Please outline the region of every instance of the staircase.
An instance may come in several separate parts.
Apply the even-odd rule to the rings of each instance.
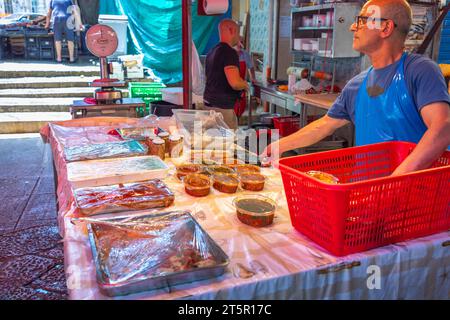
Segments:
[[[50,121],[58,121],[71,119],[69,109],[73,101],[93,96],[94,88],[89,87],[89,83],[95,79],[99,78],[99,67],[88,59],[81,59],[75,64],[58,64],[50,62],[15,60],[0,62],[0,134],[25,133],[37,133],[44,124]]]

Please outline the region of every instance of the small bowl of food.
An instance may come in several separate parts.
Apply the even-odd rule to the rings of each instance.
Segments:
[[[264,189],[265,181],[265,176],[259,173],[253,172],[245,172],[241,174],[240,174],[239,178],[241,183],[241,188],[245,190],[254,191],[260,191]]]
[[[211,166],[207,166],[206,171],[210,173],[211,175],[218,174],[232,174],[234,173],[233,169],[227,166],[223,165],[209,165]]]
[[[180,180],[184,177],[190,174],[196,173],[200,173],[203,169],[203,167],[201,165],[197,164],[183,164],[179,166],[177,166],[177,176]]]
[[[236,209],[238,219],[245,224],[255,227],[262,227],[270,225],[273,223],[276,207],[276,203],[271,199],[267,197],[255,194],[256,195],[244,195],[237,197],[233,200],[233,204]]]
[[[311,171],[306,172],[307,175],[312,177],[320,181],[331,184],[337,184],[339,183],[339,179],[336,177],[328,173],[326,173],[324,172],[311,170]]]
[[[223,173],[217,173],[212,176],[213,185],[214,189],[224,193],[234,193],[238,190],[239,181],[236,175],[235,174]]]
[[[236,164],[238,165],[234,165],[234,169],[238,174],[250,172],[254,172],[259,173],[261,168],[255,165],[247,164]]]
[[[189,174],[184,177],[183,179],[186,193],[192,196],[197,197],[202,197],[207,196],[210,192],[210,185],[211,187],[210,179],[207,175],[192,173],[194,174]]]

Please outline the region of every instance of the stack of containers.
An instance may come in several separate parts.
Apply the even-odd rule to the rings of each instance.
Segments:
[[[163,83],[157,82],[130,82],[128,87],[130,98],[142,98],[146,104],[145,110],[138,110],[138,116],[144,116],[150,114],[150,103],[156,101],[162,100],[162,94],[161,89],[167,87]]]

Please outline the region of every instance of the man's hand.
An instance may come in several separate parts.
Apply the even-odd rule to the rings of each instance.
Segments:
[[[271,151],[271,145],[268,145],[263,151],[260,155],[261,160],[262,158],[266,158],[270,157],[272,149]]]
[[[45,29],[49,29],[50,24],[48,23],[50,22],[46,22],[44,27]]]
[[[255,104],[260,105],[261,103],[261,102],[260,98],[253,96],[252,95],[252,99],[257,103]]]
[[[262,166],[269,166],[274,160],[279,158],[280,154],[279,144],[277,140],[276,142],[273,143],[268,145],[260,155],[260,159]]]
[[[391,175],[392,176],[396,176],[408,173],[409,171],[405,169],[401,167],[401,165],[397,167]]]
[[[249,86],[247,82],[240,77],[239,70],[236,66],[232,65],[228,66],[224,66],[224,72],[226,77],[229,84],[234,90],[239,91],[244,90],[249,91]]]

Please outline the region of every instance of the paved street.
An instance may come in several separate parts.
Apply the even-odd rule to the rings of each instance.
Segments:
[[[67,298],[63,261],[63,249],[62,240],[58,233],[56,218],[56,211],[51,153],[49,145],[44,145],[39,135],[0,135],[0,299],[63,299]]]

